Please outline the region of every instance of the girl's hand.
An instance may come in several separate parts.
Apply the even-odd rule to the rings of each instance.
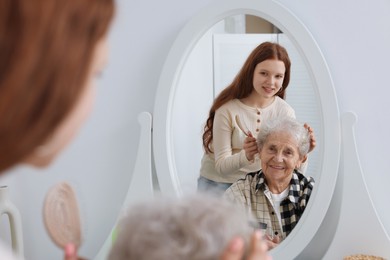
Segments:
[[[258,149],[256,140],[251,133],[252,132],[248,132],[248,136],[244,139],[243,149],[245,150],[246,158],[250,161],[254,160],[255,154],[259,153],[258,152]]]
[[[306,123],[305,122],[304,126],[308,131],[310,135],[310,146],[309,151],[310,153],[314,149],[316,145],[316,141],[313,129]]]

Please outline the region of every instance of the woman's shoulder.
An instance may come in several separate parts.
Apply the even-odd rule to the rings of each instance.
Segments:
[[[221,113],[231,112],[234,111],[234,112],[240,109],[240,101],[237,99],[233,99],[231,100],[230,100],[217,109],[216,112]]]
[[[294,175],[293,173],[294,178],[298,183],[299,181],[299,185],[303,187],[309,186],[313,187],[315,183],[315,181],[313,177],[309,176],[307,176],[303,174],[298,171],[294,171]]]
[[[248,193],[249,191],[249,194],[254,191],[255,188],[258,181],[259,176],[259,172],[253,172],[247,174],[243,177],[234,182],[226,191],[225,193],[225,197],[228,198],[235,200],[242,198],[243,194],[245,196],[249,196]]]
[[[289,104],[283,99],[278,96],[276,96],[274,101],[272,105],[270,106],[269,107],[269,111],[273,111],[273,113],[281,114],[290,116],[295,117],[295,112],[291,105]]]
[[[259,172],[258,170],[258,172],[254,172],[248,173],[244,176],[236,181],[234,184],[242,188],[247,188],[250,186],[252,186],[257,183],[260,177]]]
[[[278,96],[275,96],[275,98],[274,105],[277,106],[283,107],[287,107],[292,109],[291,105],[287,103],[287,101],[283,99]]]

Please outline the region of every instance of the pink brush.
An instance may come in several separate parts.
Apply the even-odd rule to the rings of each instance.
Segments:
[[[44,221],[46,229],[54,243],[62,249],[64,249],[67,244],[72,243],[78,248],[80,247],[82,241],[81,234],[81,224],[78,205],[74,190],[72,188],[67,182],[62,182],[52,187],[48,192],[47,191],[43,209]]]

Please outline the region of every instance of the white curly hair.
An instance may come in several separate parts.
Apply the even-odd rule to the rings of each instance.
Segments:
[[[246,245],[248,245],[250,235],[254,229],[250,224],[252,220],[242,209],[221,198],[211,197],[204,194],[197,194],[180,198],[157,198],[152,201],[138,204],[128,209],[127,213],[120,221],[118,227],[118,236],[109,255],[109,260],[158,260],[173,260],[177,259],[196,260],[217,260],[234,236],[240,236],[244,238]]]

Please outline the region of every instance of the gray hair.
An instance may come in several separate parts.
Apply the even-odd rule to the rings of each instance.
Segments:
[[[257,137],[257,144],[259,149],[262,149],[269,135],[273,133],[280,132],[288,133],[290,135],[297,141],[298,145],[298,150],[301,156],[305,156],[309,152],[310,144],[310,135],[308,131],[303,124],[299,122],[295,119],[290,117],[278,117],[272,120],[268,120],[262,123],[262,127]]]
[[[118,236],[109,255],[110,260],[120,260],[124,259],[137,260],[145,259],[150,260],[167,260],[178,259],[201,260],[213,260],[218,259],[233,237],[242,236],[248,245],[249,238],[254,229],[249,225],[250,217],[241,209],[227,201],[219,198],[198,194],[181,198],[159,198],[149,202],[135,205],[129,209],[127,215],[122,218],[118,226]]]

